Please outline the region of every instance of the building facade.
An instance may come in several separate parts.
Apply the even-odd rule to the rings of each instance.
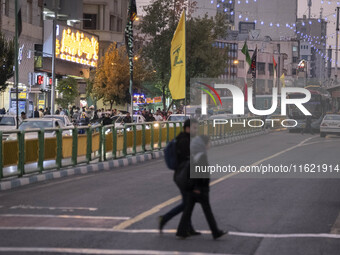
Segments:
[[[124,33],[127,17],[127,10],[129,1],[123,0],[105,0],[101,1],[93,0],[83,0],[83,15],[82,26],[81,28],[91,33],[93,33],[99,36],[99,55],[103,56],[106,50],[112,42],[116,42],[120,44],[124,43]]]
[[[22,1],[18,8],[21,9],[22,25],[22,32],[18,40],[19,54],[19,78],[18,80],[20,96],[19,107],[19,111],[26,111],[30,108],[31,111],[34,105],[28,103],[33,101],[40,92],[40,90],[36,90],[31,87],[29,81],[29,73],[34,73],[35,55],[35,50],[37,45],[41,45],[43,40],[43,1],[39,0],[28,0],[26,1]],[[1,4],[2,8],[1,13],[1,31],[7,39],[14,39],[15,31],[15,1],[5,0],[1,0]],[[4,108],[7,110],[11,109],[12,112],[16,113],[16,96],[14,86],[14,79],[12,78],[7,81],[9,85],[6,91],[0,94],[0,108]]]
[[[79,102],[86,99],[86,79],[98,63],[94,64],[92,60],[74,56],[68,56],[62,52],[59,55],[62,34],[65,29],[70,28],[70,34],[82,33],[90,39],[94,37],[97,42],[90,47],[95,48],[95,44],[98,46],[98,53],[94,53],[97,62],[111,43],[116,42],[119,44],[124,44],[124,31],[127,14],[128,1],[122,0],[103,1],[91,0],[84,1],[82,0],[57,0],[58,7],[57,28],[56,62],[55,66],[57,82],[64,77],[71,76],[78,80],[79,90],[80,94],[76,103],[79,107]],[[25,1],[20,1],[19,9],[21,10],[22,22],[22,33],[19,38],[19,84],[20,100],[19,105],[20,111],[32,111],[34,106],[43,108],[51,106],[51,93],[50,88],[52,68],[52,21],[55,15],[55,11],[54,0],[29,0]],[[15,32],[15,1],[7,0],[1,0],[1,30],[7,39],[13,39]],[[9,85],[6,91],[0,94],[0,108],[11,109],[13,113],[17,111],[14,110],[16,97],[13,86],[14,82],[13,78],[7,81]],[[39,83],[36,81],[39,76]]]

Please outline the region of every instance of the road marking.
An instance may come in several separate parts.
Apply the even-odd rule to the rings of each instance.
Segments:
[[[42,210],[40,209],[55,210],[69,211],[80,210],[92,211],[96,211],[99,209],[97,208],[79,207],[48,207],[40,206],[22,205],[17,205],[15,206],[11,206],[10,209],[35,209]]]
[[[95,249],[73,248],[60,248],[38,247],[0,247],[0,252],[18,252],[51,253],[74,254],[96,254],[113,255],[117,254],[122,255],[232,255],[232,254],[210,253],[192,252],[170,251],[145,250],[122,250],[100,249]]]
[[[228,232],[228,235],[238,236],[247,237],[269,238],[274,238],[278,239],[287,238],[321,238],[336,239],[340,239],[340,235],[335,234],[323,233],[302,233],[282,234],[270,234],[256,233],[236,232]]]
[[[104,228],[81,228],[77,227],[73,228],[69,227],[0,227],[0,231],[16,230],[37,231],[55,231],[78,232],[106,232],[115,233],[138,234],[158,234],[160,230],[156,229],[128,229],[120,230]],[[236,236],[254,238],[280,239],[295,238],[317,238],[336,239],[340,239],[340,234],[324,233],[299,233],[281,234],[259,233],[237,232],[230,231],[226,236]],[[174,234],[178,231],[175,229],[164,229],[163,232],[165,234]],[[197,230],[201,233],[205,235],[211,235],[211,231],[205,230]]]
[[[97,219],[102,220],[100,219],[107,220],[105,219],[112,220],[127,220],[131,218],[129,217],[124,217],[98,216],[90,216],[72,215],[46,215],[28,214],[0,214],[0,217],[27,217],[46,218],[69,218],[74,219],[72,218],[79,219]]]
[[[138,215],[133,218],[119,224],[113,227],[113,229],[120,230],[125,229],[134,224],[160,211],[160,209],[161,209],[178,201],[181,199],[181,196],[177,196],[164,202]],[[268,160],[276,157],[289,151],[301,146],[308,141],[314,138],[315,137],[311,137],[304,140],[298,144],[289,148],[286,149],[273,155],[263,159],[256,162],[251,165],[252,166],[258,165]],[[210,187],[217,184],[238,174],[240,173],[238,172],[234,172],[236,173],[229,174],[210,183]]]
[[[123,222],[113,227],[113,229],[117,230],[121,230],[126,228],[137,222],[142,220],[147,217],[158,212],[163,208],[176,202],[180,200],[181,200],[181,196],[177,196],[164,202],[154,207],[149,210],[142,213],[133,218]]]

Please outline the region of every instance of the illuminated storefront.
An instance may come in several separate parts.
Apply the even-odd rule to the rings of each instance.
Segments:
[[[55,45],[56,55],[55,66],[57,81],[63,77],[68,76],[75,78],[78,82],[79,96],[74,103],[77,106],[84,106],[88,104],[86,93],[86,83],[85,79],[89,78],[90,71],[98,66],[99,52],[99,38],[96,34],[89,33],[79,29],[58,23],[56,27],[56,36]],[[52,52],[52,22],[47,19],[44,23],[45,34],[44,32],[44,44],[43,49],[44,53],[43,66],[42,70],[51,75],[52,65],[52,59],[50,55]],[[49,91],[47,97],[48,105],[50,105],[50,92]]]

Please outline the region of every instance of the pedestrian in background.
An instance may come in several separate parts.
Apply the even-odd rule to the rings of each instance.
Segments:
[[[187,178],[188,185],[186,185],[184,198],[185,202],[184,201],[185,206],[177,231],[176,236],[182,239],[186,238],[190,236],[191,224],[191,218],[194,207],[196,203],[200,203],[214,239],[217,239],[226,234],[226,231],[221,231],[218,227],[210,205],[209,197],[210,187],[209,189],[210,179],[209,172],[205,174],[202,178],[190,178],[190,170],[183,176]],[[192,139],[190,147],[191,157],[191,164],[190,169],[194,170],[196,166],[203,167],[207,167],[209,166],[207,154],[207,151],[210,146],[210,140],[208,136],[198,136]]]
[[[37,107],[36,106],[34,112],[33,117],[35,118],[39,118],[39,112]]]
[[[302,129],[301,134],[304,134],[305,132],[314,135],[314,134],[311,124],[312,124],[312,120],[311,116],[307,116],[305,122],[305,127]]]
[[[178,167],[175,171],[174,176],[174,182],[178,172],[182,170],[183,168],[190,167],[190,141],[191,137],[196,137],[198,130],[198,124],[197,120],[193,119],[189,119],[184,122],[183,130],[176,138],[176,143],[177,159]],[[174,217],[184,211],[185,205],[185,201],[188,199],[185,199],[186,190],[182,187],[176,184],[179,189],[182,196],[182,202],[178,205],[165,214],[159,217],[159,225],[158,227],[161,234],[162,231],[167,222],[171,220]],[[202,234],[199,232],[195,231],[191,223],[191,218],[186,226],[187,226],[188,233],[187,234],[192,236]]]

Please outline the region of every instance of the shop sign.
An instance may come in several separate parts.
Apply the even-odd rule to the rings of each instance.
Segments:
[[[62,33],[58,33],[56,40],[56,57],[60,59],[72,62],[89,66],[96,67],[98,62],[98,54],[99,46],[98,37],[70,27],[59,25],[59,29]]]
[[[153,103],[155,101],[151,98],[146,98],[147,105],[148,104]]]
[[[154,99],[154,103],[161,103],[162,101],[162,97],[155,97]]]

